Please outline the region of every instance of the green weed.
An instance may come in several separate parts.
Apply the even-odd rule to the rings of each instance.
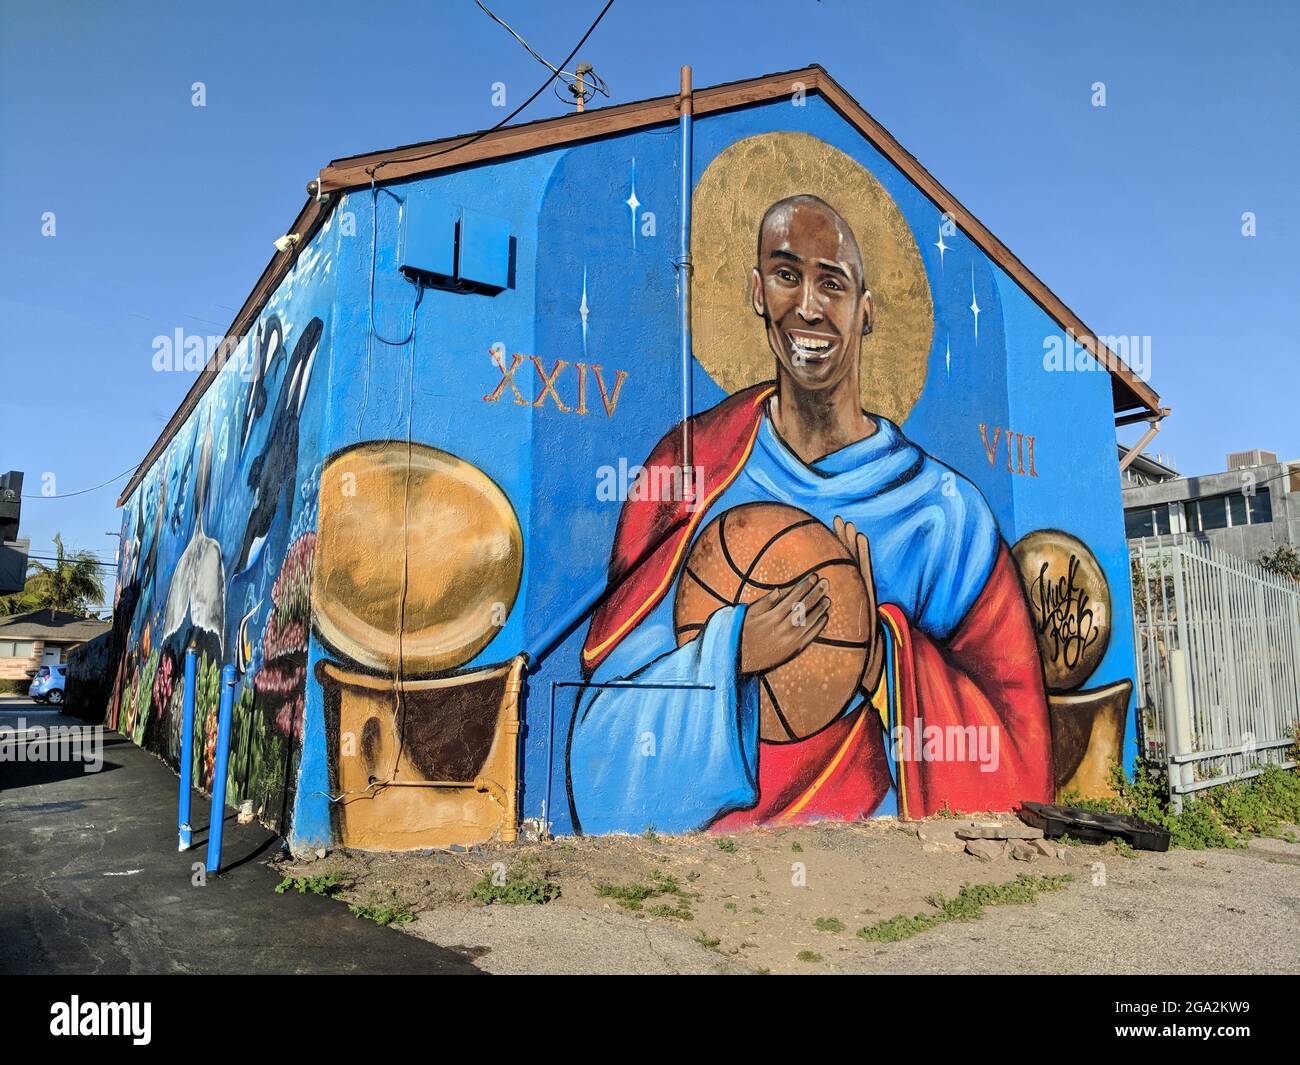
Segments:
[[[987,906],[1031,903],[1041,894],[1058,890],[1073,879],[1069,874],[1042,876],[1020,874],[1015,881],[1001,884],[964,885],[955,897],[949,900],[939,893],[928,900],[937,912],[912,916],[900,915],[859,929],[857,935],[865,940],[879,942],[895,942],[912,937],[930,928],[947,922],[979,919]]]
[[[286,876],[274,889],[276,893],[283,894],[290,890],[296,890],[300,895],[308,893],[325,896],[333,895],[342,883],[342,877],[332,872],[327,874],[314,876]]]
[[[385,898],[377,892],[371,891],[368,904],[349,903],[349,910],[359,918],[370,920],[384,926],[405,924],[414,920],[415,915],[409,905],[392,892]]]
[[[676,908],[685,908],[689,903],[689,897],[682,889],[675,877],[655,871],[651,873],[649,883],[639,883],[635,882],[626,884],[602,883],[595,884],[595,893],[599,897],[612,899],[625,909],[636,911],[642,910],[644,903],[649,899],[665,895],[674,896],[681,900]]]
[[[469,893],[470,898],[485,905],[499,904],[512,905],[543,905],[559,897],[561,893],[560,885],[543,877],[532,876],[519,869],[510,869],[502,883],[497,883],[492,872],[488,871],[473,885]]]

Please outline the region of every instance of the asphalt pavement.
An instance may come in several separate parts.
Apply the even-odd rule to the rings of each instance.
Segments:
[[[96,758],[93,738],[69,749],[75,757],[61,761],[15,761],[15,734],[0,731],[0,974],[238,973],[293,974],[361,972],[415,974],[477,973],[478,969],[461,955],[440,946],[351,915],[347,907],[321,896],[274,892],[280,876],[265,863],[277,854],[279,838],[257,824],[239,826],[234,811],[225,812],[222,872],[196,887],[194,863],[202,863],[208,842],[209,804],[197,791],[192,796],[193,849],[177,851],[178,778],[165,764],[114,732],[102,731],[101,768],[86,772]],[[76,719],[18,697],[0,697],[0,730],[15,729],[21,719],[28,730],[83,724]]]

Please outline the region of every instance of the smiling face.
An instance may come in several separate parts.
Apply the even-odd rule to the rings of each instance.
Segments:
[[[760,228],[757,265],[753,272],[752,308],[765,320],[768,341],[778,361],[781,377],[796,387],[816,391],[832,388],[851,378],[855,392],[861,337],[869,328],[872,311],[871,297],[864,287],[861,253],[849,225],[831,206],[814,196],[795,196],[769,207]]]

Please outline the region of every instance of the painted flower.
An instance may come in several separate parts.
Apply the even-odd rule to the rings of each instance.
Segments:
[[[174,681],[172,656],[165,653],[162,657],[154,677],[152,689],[152,705],[156,720],[162,720],[170,704]]]
[[[272,608],[263,637],[263,660],[268,662],[280,656],[304,652],[307,648],[310,617],[310,579],[317,534],[310,532],[301,536],[290,545],[280,572],[273,585],[271,594]]]

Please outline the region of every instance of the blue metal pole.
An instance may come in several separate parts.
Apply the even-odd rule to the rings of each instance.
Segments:
[[[182,709],[183,720],[179,770],[180,774],[178,809],[178,820],[179,850],[183,852],[191,847],[192,833],[190,821],[192,777],[192,762],[197,651],[192,645],[186,652],[184,668],[183,704]]]
[[[229,664],[223,667],[210,813],[209,839],[205,871],[209,874],[218,873],[220,866],[227,772],[228,768],[233,694],[236,678],[234,666]]]

